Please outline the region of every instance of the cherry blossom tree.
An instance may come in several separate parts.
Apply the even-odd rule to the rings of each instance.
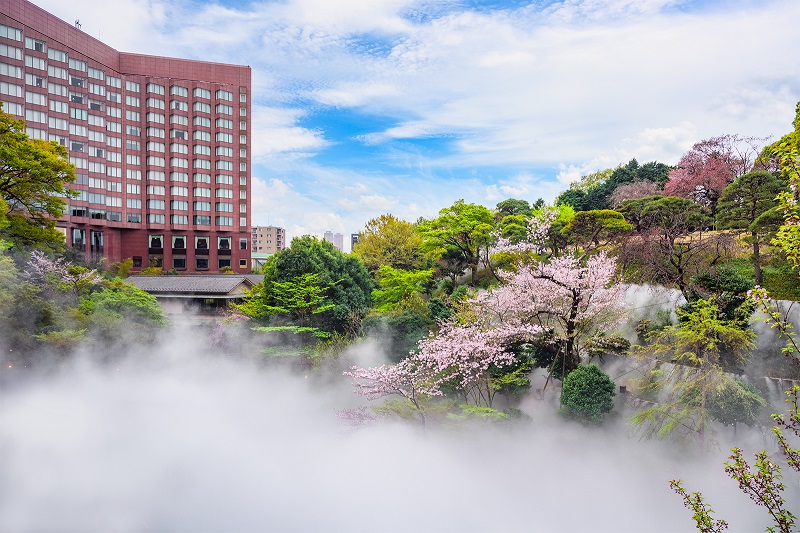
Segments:
[[[662,186],[658,183],[651,181],[638,181],[631,183],[623,184],[616,188],[610,197],[610,202],[612,206],[616,206],[626,200],[633,199],[639,199],[661,194],[662,190]]]
[[[33,251],[30,256],[24,276],[32,283],[43,290],[51,290],[66,291],[72,293],[76,300],[81,294],[85,292],[92,286],[102,282],[102,277],[97,270],[70,264],[64,257],[52,259],[40,251]]]
[[[670,171],[668,180],[664,187],[664,195],[689,198],[709,208],[715,217],[717,203],[723,191],[735,178],[748,172],[752,167],[756,157],[759,152],[757,143],[762,139],[726,134],[698,142],[682,157],[674,170]]]
[[[622,316],[623,292],[621,286],[615,283],[616,263],[604,250],[590,255],[567,254],[548,258],[546,241],[550,226],[557,215],[556,210],[543,210],[530,224],[528,242],[514,243],[500,239],[499,250],[516,253],[521,261],[515,270],[498,273],[502,285],[478,294],[465,302],[460,311],[442,324],[439,330],[420,341],[418,350],[396,365],[364,369],[355,367],[344,374],[355,379],[356,391],[371,400],[396,394],[408,400],[425,420],[423,398],[443,395],[445,390],[453,390],[469,403],[491,407],[497,388],[490,375],[490,369],[508,367],[517,360],[512,348],[521,343],[558,344],[564,376],[581,362],[581,349],[593,339],[613,332]]]

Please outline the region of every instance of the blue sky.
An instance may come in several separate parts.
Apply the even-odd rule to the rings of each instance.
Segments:
[[[674,163],[695,141],[725,133],[777,137],[789,131],[800,92],[800,3],[796,0],[288,0],[276,1],[106,0],[102,11],[92,2],[34,0],[35,4],[68,21],[81,20],[82,30],[123,51],[251,65],[254,85],[253,181],[253,223],[285,226],[290,237],[333,230],[348,235],[361,229],[369,218],[389,212],[408,220],[430,216],[461,198],[491,207],[509,197],[550,200],[583,174],[629,161]]]

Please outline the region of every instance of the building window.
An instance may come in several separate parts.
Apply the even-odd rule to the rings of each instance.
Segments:
[[[132,259],[133,264],[132,266],[136,268],[141,268],[142,264],[142,257],[140,256],[133,256]]]
[[[239,245],[240,250],[247,250],[248,239],[244,238],[240,238],[239,242],[240,246]]]
[[[206,258],[196,258],[196,270],[208,270],[208,259]]]
[[[78,250],[85,251],[86,238],[85,229],[74,228],[72,231],[72,246]]]
[[[207,250],[208,248],[209,241],[209,237],[205,236],[196,236],[195,239],[195,248],[201,250]]]
[[[173,258],[173,268],[177,270],[185,270],[186,268],[186,259],[184,258]]]
[[[218,267],[219,269],[230,268],[231,266],[231,261],[228,257],[227,259],[218,259]]]
[[[221,250],[230,250],[231,248],[231,237],[218,237],[218,249]]]
[[[85,62],[74,58],[70,58],[68,62],[70,68],[76,70],[83,71],[81,72],[86,72],[87,66]]]
[[[91,259],[93,262],[97,262],[101,261],[103,257],[104,247],[104,240],[102,231],[90,231],[91,245]]]
[[[154,249],[163,249],[163,235],[159,234],[150,234],[149,237],[149,248]]]
[[[242,268],[247,268],[247,259],[240,259],[239,262],[239,267]]]

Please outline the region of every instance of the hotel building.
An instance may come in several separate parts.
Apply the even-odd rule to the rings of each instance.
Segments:
[[[251,187],[251,67],[119,52],[25,0],[0,0],[0,99],[6,112],[25,120],[29,137],[55,141],[65,146],[76,169],[76,181],[68,185],[78,193],[57,225],[65,234],[67,244],[85,255],[87,261],[112,263],[132,258],[135,271],[152,265],[185,273],[214,272],[227,268],[244,273],[251,271],[250,191]]]

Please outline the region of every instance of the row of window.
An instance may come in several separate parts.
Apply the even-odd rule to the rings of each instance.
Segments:
[[[164,242],[164,238],[163,234],[150,234],[148,237],[148,247],[151,249],[158,249],[163,247]],[[232,237],[228,236],[217,236],[217,250],[230,250],[232,246]],[[194,238],[195,249],[209,249],[210,236],[196,235]],[[172,249],[185,249],[187,236],[183,235],[172,235]],[[239,250],[246,250],[248,245],[248,238],[239,238]]]
[[[99,220],[104,220],[121,222],[123,217],[123,213],[118,211],[109,211],[105,209],[82,206],[71,206],[67,211],[73,217],[89,218]],[[220,227],[233,227],[234,217],[225,216],[195,215],[191,218],[192,224],[197,225],[211,226],[213,221],[215,226]],[[146,216],[147,223],[158,224],[166,224],[167,218],[165,214],[155,213],[148,213]],[[189,225],[189,215],[174,214],[169,216],[170,224],[175,225]],[[142,223],[142,217],[140,213],[127,213],[127,222],[132,223]],[[239,217],[239,223],[240,227],[247,227],[247,219],[244,217]],[[100,205],[105,205],[101,202],[95,202]]]
[[[186,270],[186,258],[180,257],[173,257],[172,262],[172,267],[176,270]],[[209,270],[209,260],[206,258],[195,258],[195,270]],[[158,256],[151,256],[149,259],[150,266],[163,268],[163,258]],[[228,258],[224,259],[218,259],[217,264],[220,270],[231,267],[231,260]],[[138,268],[142,266],[142,258],[135,256],[133,259],[133,266]],[[247,268],[248,264],[248,259],[239,259],[239,268]]]

